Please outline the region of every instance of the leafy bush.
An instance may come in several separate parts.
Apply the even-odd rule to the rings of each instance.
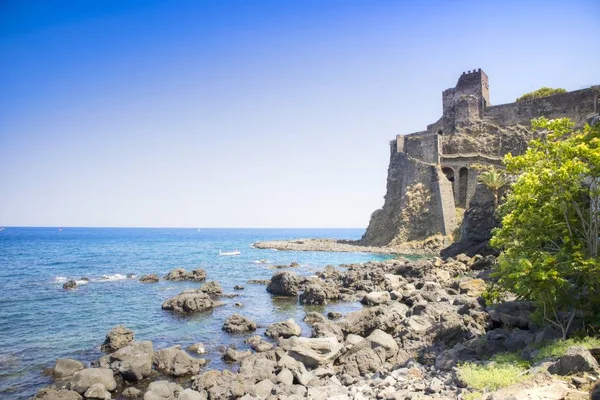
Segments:
[[[580,311],[589,318],[587,322],[600,323],[591,319],[600,317],[600,269],[599,246],[600,224],[600,125],[586,126],[583,132],[573,132],[574,123],[566,118],[551,120],[540,118],[532,121],[532,127],[540,132],[540,138],[531,141],[525,154],[513,157],[509,153],[504,160],[508,173],[518,176],[504,204],[499,207],[503,227],[495,230],[491,244],[502,251],[495,273],[497,279],[496,290],[512,292],[520,298],[536,301],[540,319],[559,328],[565,339],[576,312]]]
[[[562,88],[555,88],[543,87],[535,91],[527,93],[516,99],[517,102],[520,102],[550,96],[555,94],[564,93],[567,91]]]
[[[466,383],[468,387],[478,390],[482,390],[493,391],[519,382],[529,378],[526,374],[527,369],[510,363],[496,363],[492,362],[484,365],[469,363],[464,364],[458,367],[458,372],[461,379]]]
[[[492,361],[499,364],[508,364],[517,366],[524,369],[528,369],[530,366],[530,362],[522,357],[520,353],[514,352],[510,352],[512,353],[497,354],[492,357],[491,360]]]
[[[481,392],[476,391],[476,392],[467,393],[463,398],[465,400],[476,400],[480,399],[483,395]]]
[[[547,358],[558,358],[565,354],[568,348],[572,346],[581,346],[587,349],[600,348],[600,338],[586,337],[584,338],[577,338],[565,340],[561,340],[546,344],[540,347],[533,361],[538,362]]]

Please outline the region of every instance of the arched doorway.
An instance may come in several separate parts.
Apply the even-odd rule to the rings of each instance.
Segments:
[[[446,177],[450,182],[452,182],[453,195],[456,196],[455,190],[455,186],[454,181],[455,183],[455,177],[454,170],[451,168],[447,167],[443,167],[442,170],[442,171]]]
[[[458,206],[464,208],[466,207],[467,200],[468,178],[468,169],[465,167],[459,169],[458,186]]]

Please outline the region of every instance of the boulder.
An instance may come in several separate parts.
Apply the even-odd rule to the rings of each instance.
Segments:
[[[274,347],[273,346],[272,344],[263,340],[260,336],[256,335],[245,340],[245,343],[249,344],[251,348],[257,352],[265,352],[270,350]]]
[[[166,275],[164,277],[165,280],[174,281],[181,281],[186,280],[187,274],[188,274],[186,270],[182,268],[178,268],[171,271]]]
[[[582,372],[588,372],[597,370],[599,366],[597,361],[587,349],[581,346],[570,346],[562,357],[548,368],[548,371],[553,374],[562,375],[567,375]]]
[[[206,351],[204,344],[200,342],[198,342],[192,345],[187,348],[188,351],[200,354],[204,354]]]
[[[516,328],[510,334],[504,343],[505,348],[510,351],[513,352],[521,350],[534,341],[534,334],[529,331],[527,331]]]
[[[253,354],[241,360],[239,372],[239,377],[247,383],[252,382],[257,382],[264,379],[274,379],[274,374],[277,363],[273,360],[267,358],[268,353],[256,353],[258,354]]]
[[[320,305],[327,304],[327,294],[325,290],[321,284],[315,283],[309,283],[305,288],[303,292],[299,297],[300,304],[316,305]]]
[[[191,389],[186,389],[181,392],[180,393],[177,400],[207,400],[207,396],[205,392],[201,393]]]
[[[209,281],[202,285],[199,290],[205,293],[211,297],[218,297],[222,295],[223,291],[220,285],[217,281]]]
[[[459,288],[461,292],[469,296],[474,297],[479,297],[485,291],[486,287],[485,281],[478,278],[476,279],[465,280],[458,283]]]
[[[272,380],[264,379],[254,385],[252,389],[252,393],[253,393],[260,398],[266,398],[270,396],[274,386],[273,382],[270,381]]]
[[[255,331],[257,328],[257,324],[253,321],[248,318],[242,316],[238,314],[234,314],[228,318],[222,326],[222,330],[229,333],[242,333]]]
[[[526,301],[507,301],[487,307],[486,310],[493,321],[501,323],[505,325],[524,329],[528,329],[530,324],[530,316],[535,310],[535,306],[532,302]]]
[[[377,306],[368,308],[347,314],[346,317],[338,322],[345,335],[352,333],[363,337],[367,336],[376,329],[380,329],[386,332],[391,333],[395,332],[405,318],[409,307],[404,304],[400,303],[394,303],[388,306]]]
[[[113,328],[107,335],[101,349],[103,352],[110,353],[118,350],[130,344],[134,339],[134,332],[130,329],[126,328],[125,326],[120,325]]]
[[[166,374],[177,377],[181,376],[197,374],[202,366],[206,364],[206,360],[202,359],[197,359],[188,355],[185,351],[181,350],[181,346],[177,345],[166,349],[158,350],[154,355],[152,361],[158,370]]]
[[[62,287],[66,290],[72,290],[76,289],[77,285],[76,281],[74,280],[70,280],[66,282],[65,282]]]
[[[99,383],[96,383],[91,386],[87,390],[84,395],[85,398],[91,400],[111,400],[111,394],[107,390],[103,384]]]
[[[341,373],[355,377],[364,376],[378,371],[383,365],[386,356],[386,352],[384,348],[380,347],[373,349],[369,346],[358,346],[352,349],[357,351],[348,351],[339,361],[342,366]]]
[[[52,374],[55,379],[63,379],[68,378],[72,376],[77,372],[84,369],[84,365],[80,362],[76,360],[64,358],[59,358],[61,359],[57,359],[55,366],[52,371]]]
[[[193,281],[202,282],[206,280],[207,276],[206,271],[200,268],[192,270],[189,274],[188,273],[187,279]]]
[[[331,311],[327,313],[327,318],[331,320],[334,320],[342,318],[342,313],[338,312]]]
[[[133,387],[129,387],[125,389],[124,389],[122,393],[122,396],[128,399],[135,399],[140,397],[142,393],[138,388]]]
[[[189,272],[182,268],[178,268],[169,272],[164,278],[165,280],[174,281],[196,281],[200,282],[205,281],[207,276],[206,272],[202,269],[196,269]]]
[[[464,362],[473,360],[476,355],[476,351],[463,345],[459,343],[455,345],[452,349],[443,351],[436,357],[435,362],[435,368],[442,371],[448,371],[457,365]]]
[[[192,389],[200,392],[205,391],[208,393],[208,398],[213,399],[235,399],[240,398],[250,391],[255,381],[249,382],[247,378],[234,373],[228,370],[219,371],[213,370],[209,370],[193,378]]]
[[[344,336],[342,329],[339,325],[328,321],[320,323],[313,324],[312,330],[311,337],[315,338],[330,337],[335,337],[339,342],[343,342]]]
[[[274,274],[271,279],[266,289],[270,293],[275,295],[295,297],[298,295],[300,280],[296,274],[292,272],[285,271],[281,271]]]
[[[238,351],[230,347],[229,347],[223,355],[222,358],[224,361],[231,362],[238,362],[242,360],[242,359],[251,355],[251,351]]]
[[[361,299],[361,303],[371,306],[386,304],[389,304],[391,301],[391,297],[389,292],[385,291],[378,292],[371,292],[367,294]]]
[[[277,374],[276,379],[276,383],[280,383],[280,384],[288,386],[293,384],[293,382],[294,378],[292,373],[289,369],[285,368],[282,368],[280,372]]]
[[[234,290],[236,290],[240,291],[245,289],[246,288],[242,285],[235,285],[234,288]]]
[[[93,384],[99,383],[103,385],[108,391],[112,391],[116,389],[116,382],[113,376],[113,370],[102,368],[88,368],[80,371],[75,374],[69,383],[69,389],[73,390],[83,395]]]
[[[162,305],[162,309],[169,310],[183,314],[189,314],[209,310],[219,304],[213,301],[210,296],[200,289],[191,289],[183,292],[166,301]]]
[[[274,338],[288,338],[294,336],[300,336],[301,332],[300,326],[292,319],[287,320],[282,322],[279,322],[269,325],[264,335]]]
[[[342,348],[342,347],[335,338],[330,337],[320,338],[311,338],[298,337],[291,339],[291,347],[288,353],[289,356],[302,363],[307,367],[314,368],[331,364],[339,354]]]
[[[150,383],[146,392],[144,395],[144,400],[178,400],[179,393],[183,392],[183,388],[177,384],[163,380]]]
[[[494,256],[493,255],[489,255],[487,256],[474,259],[474,260],[470,267],[473,270],[482,270],[489,269],[495,264],[496,260]]]
[[[328,320],[323,315],[317,312],[311,311],[309,313],[308,311],[303,319],[304,323],[305,322],[309,325],[313,325],[313,324],[322,322],[326,322]]]
[[[145,283],[155,283],[159,282],[159,278],[158,275],[154,274],[145,274],[147,275],[142,275],[139,280],[140,282]]]
[[[384,332],[382,330],[376,329],[366,339],[370,341],[373,348],[379,346],[383,347],[386,351],[386,359],[392,358],[398,353],[399,347],[395,340],[391,335]]]
[[[77,392],[72,390],[52,388],[44,388],[39,390],[32,400],[80,400],[82,399],[81,395]]]
[[[150,374],[152,367],[152,362],[154,354],[154,350],[152,342],[148,341],[135,342],[109,355],[109,359],[110,367],[115,373],[119,373],[126,381],[133,382],[139,381]],[[107,385],[107,389],[111,390]]]

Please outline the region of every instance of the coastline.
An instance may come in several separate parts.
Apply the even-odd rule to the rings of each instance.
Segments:
[[[205,369],[207,360],[197,357],[201,352],[185,351],[179,346],[155,350],[151,341],[136,342],[132,331],[119,326],[109,333],[103,347],[108,354],[87,368],[76,360],[60,360],[54,369],[55,384],[38,392],[37,399],[96,397],[190,400],[240,399],[384,399],[436,397],[442,399],[461,398],[476,391],[465,383],[457,368],[464,363],[486,363],[493,355],[524,349],[539,334],[549,335],[548,330],[538,331],[530,321],[532,305],[525,302],[509,302],[489,308],[481,298],[495,258],[478,256],[471,258],[463,255],[455,258],[410,260],[402,258],[325,268],[311,277],[300,276],[289,269],[275,272],[265,290],[272,295],[284,297],[304,305],[321,306],[331,302],[360,301],[365,307],[345,315],[330,313],[326,316],[308,308],[303,320],[312,327],[310,337],[303,336],[295,320],[283,321],[260,327],[244,315],[243,308],[231,315],[221,329],[228,334],[245,337],[250,349],[245,351],[231,346],[220,350],[232,369]],[[216,308],[223,294],[218,283],[210,280],[196,290],[185,291],[164,303],[162,308],[183,311],[182,317]],[[579,393],[576,388],[543,372],[543,368],[550,368],[547,363],[533,369],[528,384],[554,391]],[[167,280],[192,279],[206,279],[201,270],[193,271],[173,270]],[[494,393],[502,396],[504,388]],[[77,366],[70,370],[64,365]]]
[[[306,251],[329,252],[361,252],[378,254],[401,255],[429,256],[431,257],[438,256],[440,250],[448,245],[449,241],[442,236],[434,236],[422,241],[405,242],[400,244],[384,246],[372,246],[364,245],[358,240],[322,239],[304,238],[285,240],[262,241],[256,242],[251,246],[258,249],[271,249],[281,251]]]

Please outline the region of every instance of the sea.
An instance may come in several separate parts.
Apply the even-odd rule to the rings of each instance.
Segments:
[[[362,308],[359,303],[335,303],[325,306],[301,306],[296,300],[274,297],[266,292],[266,286],[246,283],[251,279],[269,279],[276,271],[273,266],[298,262],[301,267],[292,269],[300,275],[312,275],[326,266],[380,260],[390,257],[365,253],[295,252],[256,249],[251,246],[255,241],[301,238],[324,238],[359,239],[365,229],[220,229],[198,228],[188,229],[138,228],[29,228],[7,227],[0,231],[0,399],[27,399],[52,381],[45,370],[53,366],[57,358],[66,357],[88,363],[104,355],[98,350],[107,333],[116,325],[124,325],[134,330],[136,340],[151,340],[156,350],[178,344],[183,348],[201,341],[208,351],[204,356],[210,360],[206,368],[231,368],[220,359],[219,348],[233,344],[239,349],[247,348],[243,341],[250,335],[231,335],[220,330],[224,321],[235,312],[250,318],[259,324],[258,334],[263,335],[268,324],[292,318],[302,326],[303,334],[310,335],[310,329],[302,320],[307,311],[347,313]],[[209,279],[218,281],[226,293],[237,293],[239,297],[222,299],[226,304],[209,312],[183,317],[161,309],[162,302],[186,289],[200,287],[200,283],[163,281],[162,277],[171,270],[179,267],[189,269],[204,268]],[[156,273],[162,278],[159,283],[142,283],[137,280],[142,274]],[[73,278],[81,284],[73,291],[62,290],[63,283]],[[239,250],[242,254],[235,256],[220,256],[220,252]],[[244,291],[234,291],[234,285],[245,285]],[[89,278],[87,283],[80,278]]]

